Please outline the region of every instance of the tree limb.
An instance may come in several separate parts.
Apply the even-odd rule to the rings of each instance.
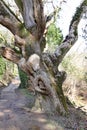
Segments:
[[[43,53],[42,57],[43,63],[44,61],[49,70],[50,72],[51,70],[52,74],[57,75],[58,73],[58,66],[61,62],[66,54],[70,49],[76,41],[78,37],[78,25],[81,18],[81,16],[83,12],[83,3],[82,3],[79,8],[80,12],[81,13],[78,13],[78,9],[76,12],[71,22],[70,26],[69,33],[66,37],[64,41],[62,42],[60,46],[58,46],[54,53],[50,54],[51,53]],[[77,14],[79,15],[76,15]]]
[[[15,35],[14,39],[15,37],[15,42],[20,46],[25,46],[26,43],[24,39],[20,38],[18,35]]]
[[[80,12],[79,15],[76,16],[76,14],[78,14],[77,10],[71,22],[70,26],[69,33],[66,37],[65,39],[60,46],[57,47],[56,51],[52,54],[50,54],[50,57],[53,62],[53,63],[56,67],[56,70],[58,66],[61,62],[66,54],[74,44],[76,41],[78,37],[78,25],[81,18],[81,17],[83,10],[83,3],[82,3],[79,8]]]
[[[0,50],[0,54],[5,58],[10,61],[11,61],[16,64],[18,64],[18,63],[21,58],[20,56],[15,53],[15,51],[8,47],[1,47]]]
[[[7,28],[13,33],[15,40],[15,46],[19,47],[23,53],[21,53],[25,55],[25,51],[24,53],[25,49],[25,40],[23,38],[27,37],[23,34],[25,33],[27,36],[29,33],[25,28],[23,24],[21,22],[17,17],[6,4],[3,0],[0,0],[0,24],[1,24]]]
[[[36,36],[38,40],[42,37],[45,29],[45,20],[43,6],[43,1],[41,0],[33,0],[34,6],[34,18],[36,22],[37,27],[37,31],[36,29],[38,35]]]
[[[0,0],[0,24],[1,24],[10,30],[13,34],[17,34],[18,32],[18,26],[23,23],[21,23],[21,22],[17,17],[10,9],[3,0]]]
[[[24,22],[26,27],[29,31],[36,27],[36,24],[34,18],[34,13],[33,9],[34,7],[33,0],[22,0],[23,6],[23,14]]]
[[[13,34],[16,34],[17,33],[17,29],[15,25],[16,24],[12,24],[14,23],[8,18],[1,16],[0,17],[0,24],[4,26],[10,30]]]
[[[22,15],[23,13],[23,5],[22,0],[14,0],[18,7],[20,12],[21,12]]]
[[[56,7],[58,8],[55,8],[53,12],[46,17],[46,23],[50,21],[50,19],[51,21],[54,16],[55,18],[55,16],[58,12],[60,8]]]
[[[53,12],[47,16],[46,17],[46,26],[44,31],[44,35],[46,35],[49,27],[54,21],[55,23],[55,18],[54,18],[58,12],[59,10],[59,8],[55,8]]]
[[[2,5],[0,5],[3,10],[3,7],[5,12],[4,12],[0,12],[4,14],[4,13],[9,15],[10,16],[14,18],[12,20],[16,19],[18,21],[21,23],[23,23],[21,21],[15,14],[4,1],[5,0],[0,0],[0,4]],[[5,11],[5,10],[6,10],[7,11]]]

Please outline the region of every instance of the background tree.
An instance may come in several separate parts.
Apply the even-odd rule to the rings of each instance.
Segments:
[[[78,37],[78,33],[77,28],[78,28],[78,24],[80,20],[84,5],[84,1],[79,7],[80,13],[78,13],[78,9],[76,12],[70,24],[69,33],[61,44],[62,45],[58,46],[54,52],[50,54],[51,53],[43,53],[44,48],[46,43],[45,36],[46,33],[48,28],[47,26],[48,22],[50,22],[51,18],[49,19],[48,20],[49,16],[45,17],[44,14],[43,0],[14,0],[16,3],[20,11],[23,18],[23,22],[22,23],[15,14],[9,8],[3,0],[0,0],[0,24],[1,24],[7,28],[13,33],[15,41],[14,43],[15,47],[15,51],[10,47],[1,47],[0,50],[1,55],[5,58],[13,62],[19,66],[28,76],[29,81],[30,85],[34,90],[41,103],[42,109],[55,112],[64,113],[68,110],[67,109],[65,98],[62,89],[62,84],[66,77],[66,73],[64,72],[59,72],[58,67],[65,55],[76,41]]]
[[[46,38],[46,43],[48,46],[47,50],[51,52],[53,52],[56,48],[59,44],[60,45],[63,39],[62,33],[61,33],[60,29],[56,27],[55,23],[52,23],[49,27],[47,31]]]
[[[17,71],[15,70],[17,70],[15,65],[9,61],[5,59],[0,55],[0,82],[2,82],[4,86],[11,82],[12,78],[17,74]],[[8,43],[6,37],[7,36],[7,32],[5,32],[1,34],[1,31],[0,34],[0,47],[4,45],[6,46],[6,47],[10,45],[9,41]]]

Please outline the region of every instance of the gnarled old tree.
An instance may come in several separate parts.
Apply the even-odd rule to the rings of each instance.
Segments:
[[[23,18],[23,24],[17,17],[9,8],[3,0],[0,0],[0,24],[1,24],[7,28],[13,33],[15,41],[15,47],[14,51],[11,47],[1,47],[0,50],[0,54],[5,58],[13,62],[19,66],[28,76],[30,85],[34,90],[36,94],[39,98],[42,109],[55,112],[61,113],[65,113],[66,110],[67,112],[67,108],[65,98],[62,89],[62,84],[66,77],[66,73],[64,72],[60,72],[58,69],[59,64],[61,63],[65,55],[76,41],[78,37],[78,26],[81,16],[82,11],[83,13],[84,2],[82,3],[76,12],[73,18],[72,19],[69,30],[69,33],[63,42],[56,49],[53,54],[47,53],[43,53],[44,48],[46,43],[45,36],[47,24],[51,19],[52,18],[48,19],[49,16],[45,17],[44,14],[43,0],[14,0],[16,3],[20,11]],[[15,48],[19,48],[19,50],[17,49]],[[20,51],[20,53],[16,52]]]

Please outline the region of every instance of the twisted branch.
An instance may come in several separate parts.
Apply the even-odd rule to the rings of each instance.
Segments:
[[[78,25],[82,15],[83,11],[83,3],[82,3],[79,8],[80,12],[78,15],[78,9],[76,12],[71,22],[69,29],[69,33],[66,37],[65,39],[60,46],[58,46],[56,50],[51,56],[51,58],[53,59],[52,57],[54,57],[54,59],[53,62],[55,66],[57,63],[57,66],[60,64],[64,57],[66,53],[67,53],[77,40],[78,38]]]
[[[53,70],[53,67],[52,69],[54,74],[57,74],[58,70],[58,66],[62,61],[64,57],[66,54],[74,44],[78,38],[78,25],[81,18],[81,16],[83,12],[83,6],[84,2],[80,5],[79,9],[80,11],[79,15],[77,11],[76,12],[71,22],[70,26],[69,33],[66,37],[64,41],[62,42],[60,46],[59,45],[53,54],[42,54],[44,55],[42,56],[47,55],[44,57],[47,57],[44,61],[48,67],[49,69],[50,65],[50,62],[52,62],[55,69]],[[48,55],[48,57],[46,56]]]
[[[18,32],[18,28],[19,24],[23,24],[21,22],[17,17],[10,9],[3,0],[0,0],[0,24],[1,24],[10,30],[13,34],[17,34]]]
[[[15,53],[15,51],[8,47],[1,47],[0,50],[0,54],[5,58],[10,61],[11,61],[16,64],[18,64],[18,63],[21,58],[20,56]]]

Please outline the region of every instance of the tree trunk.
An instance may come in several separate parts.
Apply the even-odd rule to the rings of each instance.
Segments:
[[[16,17],[15,16],[8,8],[3,0],[0,0],[0,12],[1,10],[0,19],[0,24],[1,24],[6,27],[13,33],[15,41],[15,46],[17,47],[17,51],[15,47],[14,51],[11,47],[1,47],[0,50],[0,54],[5,58],[17,64],[21,70],[23,70],[28,76],[29,85],[31,86],[34,91],[40,103],[41,109],[46,112],[55,113],[59,113],[64,114],[67,110],[66,102],[62,89],[62,84],[66,77],[66,73],[64,72],[59,72],[58,69],[59,64],[61,63],[65,55],[76,41],[78,37],[77,27],[80,20],[81,14],[83,10],[84,1],[80,6],[80,7],[76,12],[76,13],[71,22],[70,26],[69,33],[65,39],[61,44],[61,45],[57,47],[56,51],[52,54],[46,53],[42,53],[43,49],[45,46],[46,42],[45,38],[46,26],[46,21],[48,22],[44,16],[43,13],[43,7],[42,0],[20,0],[21,2],[22,7],[20,9],[20,4],[19,0],[15,0],[18,6],[21,11],[22,17],[23,15],[24,24]],[[42,42],[43,43],[45,44],[43,46]],[[18,53],[16,52],[20,52],[20,54]]]
[[[24,58],[20,60],[20,62],[18,64],[20,68],[26,72],[29,78],[28,81],[29,79],[29,84],[31,88],[32,88],[36,95],[39,100],[40,105],[42,110],[46,112],[54,113],[55,112],[62,113],[64,114],[67,110],[65,98],[63,94],[62,87],[62,85],[63,79],[59,80],[56,79],[59,77],[54,76],[46,65],[44,61],[44,58],[43,58],[36,54],[32,54],[27,61],[26,63],[26,60]],[[59,74],[63,77],[61,78],[64,78],[66,76],[64,75]]]

